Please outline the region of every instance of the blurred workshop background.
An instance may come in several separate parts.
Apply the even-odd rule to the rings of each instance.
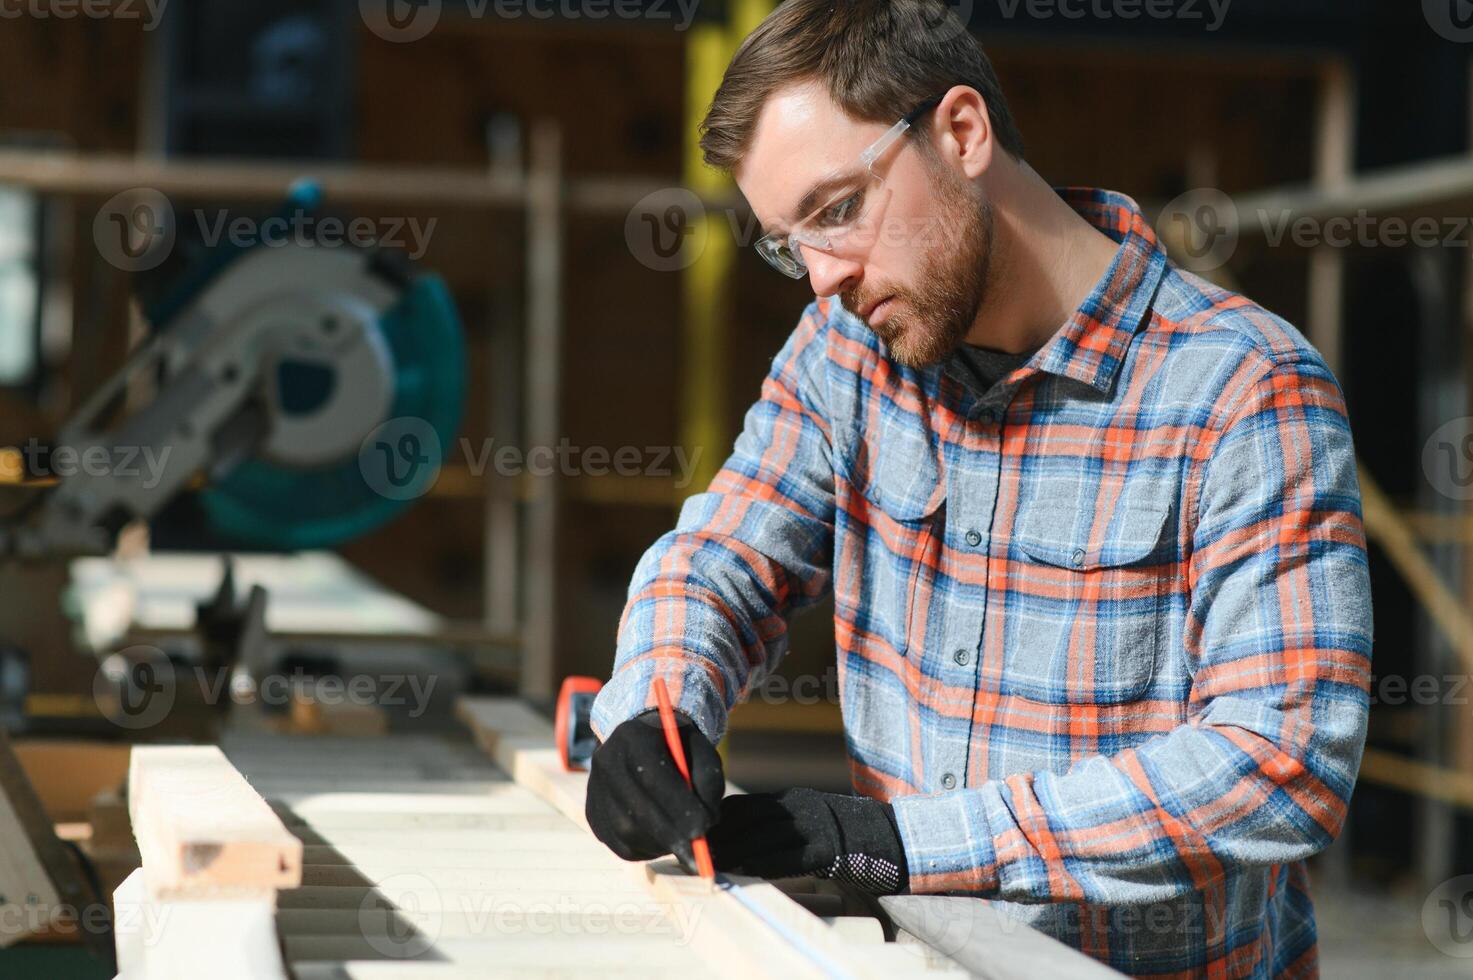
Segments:
[[[361,628],[430,636],[446,658],[447,689],[516,690],[547,703],[566,674],[607,675],[627,583],[639,556],[719,467],[768,366],[811,294],[768,269],[748,245],[750,221],[731,185],[699,165],[694,130],[736,42],[772,6],[768,0],[362,0],[0,0],[0,447],[48,446],[159,324],[153,322],[224,243],[281,232],[356,237],[406,253],[415,271],[443,279],[463,330],[464,404],[436,435],[441,469],[400,508],[359,508],[347,529],[323,518],[296,542],[272,537],[270,511],[242,513],[204,491],[179,494],[119,546],[171,554],[145,588],[113,558],[0,562],[0,708],[35,779],[91,782],[52,788],[53,817],[84,824],[109,764],[95,751],[65,755],[60,737],[110,739],[98,664],[140,645],[184,644],[212,595],[230,616],[213,642],[239,645],[249,585],[263,583],[278,617],[305,593],[357,590],[331,627],[311,608],[285,627],[303,634],[290,653],[316,678],[333,671],[328,631]],[[1180,263],[1249,295],[1298,325],[1328,359],[1347,393],[1358,447],[1375,595],[1375,701],[1368,749],[1344,837],[1314,864],[1325,976],[1473,976],[1473,319],[1473,149],[1470,145],[1473,10],[1462,0],[966,0],[956,4],[995,62],[1036,169],[1055,184],[1107,186],[1139,200]],[[783,676],[734,716],[728,751],[732,778],[748,787],[847,787],[828,608],[798,618]],[[24,517],[32,458],[0,506]],[[338,490],[284,482],[286,506]],[[233,593],[219,594],[225,552],[236,555]],[[302,202],[323,198],[302,233]],[[423,370],[455,373],[431,354]],[[125,401],[146,376],[111,394]]]

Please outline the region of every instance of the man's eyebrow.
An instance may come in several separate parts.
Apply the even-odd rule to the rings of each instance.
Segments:
[[[819,207],[827,202],[827,195],[840,187],[852,182],[855,178],[855,172],[851,172],[831,175],[813,186],[799,202],[792,217],[794,221],[800,221],[809,216]]]
[[[793,210],[789,218],[790,224],[795,224],[811,216],[816,209],[827,203],[827,194],[854,181],[858,174],[855,170],[846,173],[834,174],[821,180],[810,188]],[[781,234],[787,234],[785,229]]]

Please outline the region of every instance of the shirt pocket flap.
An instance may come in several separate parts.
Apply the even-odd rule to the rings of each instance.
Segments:
[[[1072,515],[1059,513],[1056,509],[1036,505],[1024,516],[1014,540],[1016,547],[1032,559],[1040,563],[1061,568],[1081,570],[1127,566],[1142,562],[1156,554],[1163,545],[1162,534],[1171,508],[1165,504],[1136,503],[1118,508],[1102,526],[1096,521],[1096,529],[1077,530]]]
[[[851,483],[862,492],[864,497],[891,518],[903,522],[921,521],[935,513],[945,500],[946,494],[939,457],[939,449],[931,432],[923,426],[897,421],[883,420],[876,431],[864,431],[857,434],[852,455],[847,464]]]
[[[1009,564],[1010,585],[1015,589],[1006,617],[1001,692],[1041,703],[1062,704],[1123,705],[1139,700],[1149,692],[1162,642],[1165,567],[1173,538],[1167,528],[1168,504],[1137,500],[1116,504],[1110,515],[1095,514],[1088,503],[1055,498],[1037,502],[1020,516],[1011,546],[1020,560]]]

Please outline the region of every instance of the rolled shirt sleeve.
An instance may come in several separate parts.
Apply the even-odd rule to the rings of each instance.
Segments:
[[[686,500],[675,529],[658,540],[644,555],[634,573],[621,622],[613,675],[595,700],[590,724],[602,740],[621,722],[654,705],[653,678],[664,677],[676,708],[686,713],[714,743],[723,736],[728,711],[779,665],[787,649],[787,616],[795,609],[816,603],[830,588],[833,541],[834,502],[832,449],[825,407],[826,318],[813,304],[776,359],[729,458],[707,491]]]

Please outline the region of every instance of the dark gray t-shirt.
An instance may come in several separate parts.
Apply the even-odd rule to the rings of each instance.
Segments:
[[[960,369],[959,374],[969,382],[978,396],[984,396],[996,383],[1032,358],[1037,349],[1013,354],[975,346],[963,343],[957,350],[956,359]]]

